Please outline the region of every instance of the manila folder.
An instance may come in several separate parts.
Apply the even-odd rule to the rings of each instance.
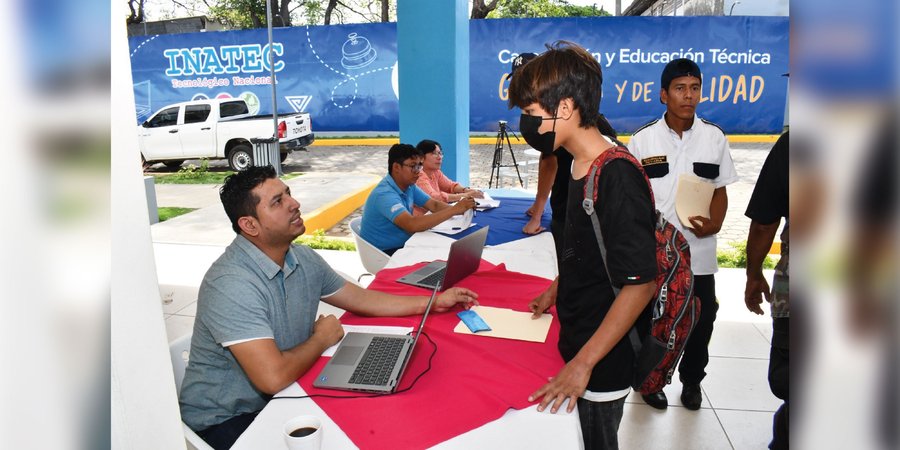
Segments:
[[[457,333],[511,339],[542,343],[546,341],[552,319],[551,315],[545,313],[538,319],[531,319],[532,313],[479,305],[472,308],[487,324],[492,329],[488,331],[480,331],[473,334],[461,320],[453,330]]]
[[[696,216],[710,217],[710,205],[715,187],[715,185],[690,174],[683,174],[679,177],[675,199],[675,206],[676,214],[683,226],[693,229],[693,225],[689,222],[689,217]]]

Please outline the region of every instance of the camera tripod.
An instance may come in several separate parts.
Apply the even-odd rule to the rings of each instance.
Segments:
[[[507,121],[499,120],[499,127],[492,160],[492,168],[488,187],[491,188],[496,175],[497,185],[494,187],[500,187],[500,170],[504,167],[514,167],[521,187],[525,186],[524,185],[515,156],[512,149],[507,129]],[[503,155],[503,150],[504,140],[512,160],[512,164],[505,165],[502,163]],[[512,131],[514,137],[516,132]]]

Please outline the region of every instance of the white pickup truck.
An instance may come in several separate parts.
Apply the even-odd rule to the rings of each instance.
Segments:
[[[273,120],[271,116],[255,116],[250,114],[244,99],[230,98],[192,101],[164,106],[138,127],[139,146],[145,168],[149,164],[160,162],[171,168],[177,168],[187,159],[226,159],[233,170],[242,171],[253,164],[253,140],[271,138],[273,134]],[[294,150],[303,150],[314,141],[309,113],[291,113],[278,115],[278,132],[280,155],[280,162],[284,161],[288,153]]]

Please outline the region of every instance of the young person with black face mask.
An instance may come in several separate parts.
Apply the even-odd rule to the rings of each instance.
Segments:
[[[591,165],[597,157],[617,146],[597,129],[602,78],[600,64],[585,50],[573,43],[557,42],[516,72],[509,89],[509,106],[522,108],[519,130],[527,143],[544,154],[565,147],[573,157],[559,266],[557,312],[560,323],[559,350],[567,364],[549,382],[535,391],[528,400],[539,401],[538,411],[542,411],[549,406],[554,414],[568,400],[567,411],[571,412],[577,402],[585,448],[618,448],[617,432],[633,377],[634,353],[626,334],[635,324],[642,329],[649,328],[649,312],[646,307],[655,290],[657,267],[655,254],[654,211],[648,184],[638,168],[627,161],[615,160],[607,164],[597,182],[596,212],[607,247],[608,269],[604,264],[590,218],[581,207],[586,179]],[[552,305],[533,301],[531,308],[537,317]],[[613,285],[621,288],[617,296],[613,290]]]

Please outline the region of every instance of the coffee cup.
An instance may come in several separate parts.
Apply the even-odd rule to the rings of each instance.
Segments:
[[[321,448],[322,434],[323,434],[321,421],[318,417],[311,415],[301,415],[288,420],[283,427],[283,436],[289,450],[317,450]]]

